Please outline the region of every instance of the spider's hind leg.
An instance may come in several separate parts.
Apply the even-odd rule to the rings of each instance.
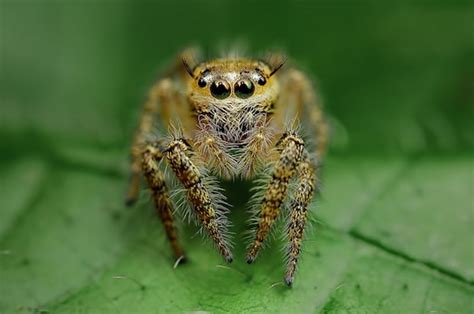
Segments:
[[[125,201],[126,205],[130,206],[134,204],[138,198],[140,188],[142,167],[141,163],[142,159],[142,154],[146,146],[146,137],[152,132],[159,109],[160,95],[162,95],[166,86],[166,79],[160,81],[150,89],[147,100],[143,106],[143,110],[140,117],[138,128],[134,137],[131,148],[130,175],[130,179]]]
[[[181,124],[191,127],[194,123],[189,112],[189,108],[181,92],[182,78],[180,74],[182,69],[182,57],[178,57],[176,66],[169,69],[166,76],[159,80],[150,90],[143,106],[143,110],[140,116],[138,127],[134,137],[131,149],[131,175],[125,203],[129,206],[134,204],[138,197],[141,180],[141,157],[147,143],[148,138],[159,124],[164,129],[169,128],[171,120],[179,120]]]
[[[323,111],[323,106],[319,94],[309,78],[302,72],[291,67],[284,75],[280,103],[287,106],[282,106],[293,115],[297,115],[307,136],[313,141],[316,146],[315,151],[318,160],[321,161],[325,156],[328,144],[330,131],[329,126]]]

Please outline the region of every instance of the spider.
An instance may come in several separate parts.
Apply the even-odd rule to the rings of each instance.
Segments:
[[[201,62],[198,50],[190,48],[180,53],[176,63],[150,90],[141,115],[131,151],[131,177],[126,201],[129,206],[137,200],[142,174],[146,180],[157,213],[162,222],[172,249],[178,261],[185,261],[185,254],[178,240],[174,217],[175,204],[171,197],[170,184],[163,168],[170,170],[179,184],[192,216],[210,238],[227,263],[231,263],[233,259],[227,231],[229,225],[226,215],[228,208],[218,180],[253,179],[258,188],[253,198],[254,228],[252,232],[252,240],[247,253],[247,263],[253,264],[281,212],[287,216],[287,262],[284,280],[288,286],[292,286],[300,253],[308,213],[308,207],[316,190],[320,165],[328,143],[328,128],[319,99],[310,81],[304,73],[292,67],[284,66],[286,59],[282,54],[273,53],[262,59],[255,59],[231,56]],[[156,136],[156,121],[168,135]]]

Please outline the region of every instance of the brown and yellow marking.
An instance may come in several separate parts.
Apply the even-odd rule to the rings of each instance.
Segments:
[[[138,196],[141,173],[143,173],[151,190],[156,210],[162,222],[176,257],[184,254],[178,243],[172,215],[173,210],[163,175],[157,167],[157,161],[164,157],[184,188],[198,220],[226,260],[231,261],[233,257],[225,240],[226,221],[218,209],[221,204],[212,192],[216,189],[208,185],[209,173],[213,173],[219,178],[228,179],[236,177],[251,179],[266,165],[275,164],[273,175],[267,184],[259,210],[259,221],[253,243],[249,250],[247,260],[252,263],[258,254],[280,212],[280,207],[289,194],[289,180],[296,180],[298,187],[291,197],[288,230],[288,266],[284,280],[288,285],[292,285],[301,249],[301,243],[307,218],[307,212],[315,187],[314,179],[316,171],[308,159],[315,156],[317,166],[321,165],[328,143],[329,129],[325,119],[320,101],[308,77],[303,72],[283,65],[286,59],[277,53],[264,60],[228,57],[201,62],[196,49],[188,49],[181,55],[176,63],[150,91],[146,100],[131,150],[131,177],[126,202],[131,205]],[[289,132],[279,138],[286,129],[303,130],[317,146],[310,151],[296,132]],[[164,129],[171,129],[171,136],[149,140],[157,122]],[[180,130],[178,135],[173,133],[176,128]]]
[[[171,168],[179,180],[183,185],[187,191],[187,196],[204,228],[214,242],[221,254],[227,262],[232,262],[233,258],[229,248],[223,237],[222,231],[219,225],[214,204],[212,204],[210,195],[206,187],[203,182],[203,178],[198,169],[186,154],[189,148],[187,144],[182,140],[174,140],[165,151],[165,155]]]
[[[176,227],[174,226],[173,215],[172,216],[173,208],[172,203],[169,197],[163,174],[159,169],[157,163],[164,157],[157,147],[150,145],[144,149],[142,161],[142,167],[145,178],[151,191],[156,211],[162,222],[168,239],[169,240],[175,256],[178,259],[182,259],[179,261],[184,261],[185,255],[178,241]]]
[[[291,134],[285,134],[277,144],[281,149],[280,157],[273,171],[272,177],[269,183],[261,206],[259,223],[256,232],[254,241],[247,254],[247,262],[252,263],[255,259],[261,247],[268,235],[272,226],[280,212],[280,208],[286,196],[290,179],[294,176],[297,167],[304,153],[304,143],[298,136]]]
[[[300,254],[302,241],[307,218],[307,212],[308,206],[312,198],[315,187],[314,169],[308,160],[304,160],[297,168],[298,180],[298,187],[292,200],[290,206],[290,219],[287,230],[289,243],[287,252],[288,256],[288,263],[285,278],[286,285],[291,285],[293,282],[298,260]]]

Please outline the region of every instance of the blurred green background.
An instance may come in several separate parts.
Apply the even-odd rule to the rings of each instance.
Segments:
[[[178,312],[199,310],[214,312],[260,312],[264,311],[313,312],[473,312],[473,201],[474,95],[474,5],[468,1],[399,2],[387,1],[152,1],[0,1],[0,146],[1,152],[0,207],[0,313],[47,310],[54,312]],[[229,273],[214,266],[220,261],[209,246],[201,247],[201,240],[192,238],[193,230],[188,230],[184,241],[194,263],[174,271],[161,230],[146,199],[136,209],[127,210],[121,205],[126,182],[128,147],[144,95],[161,71],[183,47],[194,43],[209,51],[235,40],[243,41],[256,53],[280,47],[316,80],[333,123],[333,142],[325,171],[321,206],[313,208],[320,222],[308,238],[299,277],[293,290],[270,288],[282,275],[281,256],[277,244],[266,250],[261,262],[250,268],[238,260]],[[122,274],[140,281],[141,285],[110,279]],[[236,251],[243,257],[243,244],[237,244]]]
[[[128,143],[137,111],[147,89],[157,77],[160,69],[188,44],[197,44],[207,49],[235,39],[246,41],[250,49],[259,52],[275,47],[281,47],[299,64],[317,78],[328,110],[342,125],[347,133],[348,145],[340,149],[345,152],[418,152],[430,149],[453,151],[474,146],[472,127],[474,66],[473,13],[472,5],[451,4],[397,4],[390,2],[374,5],[346,2],[317,4],[310,1],[264,2],[190,1],[177,3],[173,1],[142,2],[138,1],[82,1],[64,2],[2,1],[2,67],[1,71],[2,105],[1,123],[2,133],[13,136],[21,132],[37,133],[43,138],[52,137],[63,142],[79,141],[92,145],[122,147]]]

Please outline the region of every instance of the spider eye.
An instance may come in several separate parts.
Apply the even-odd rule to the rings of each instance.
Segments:
[[[262,86],[266,84],[266,80],[265,77],[261,76],[258,80],[258,81],[257,83]]]
[[[228,83],[224,81],[214,81],[211,85],[210,87],[211,95],[218,99],[223,99],[227,98],[230,94],[230,87]]]
[[[206,82],[203,78],[200,78],[198,81],[198,86],[202,88],[203,88],[205,87],[207,83]]]
[[[235,94],[240,98],[247,98],[251,96],[254,92],[255,88],[253,83],[249,80],[248,79],[244,79],[237,82],[234,87]]]

